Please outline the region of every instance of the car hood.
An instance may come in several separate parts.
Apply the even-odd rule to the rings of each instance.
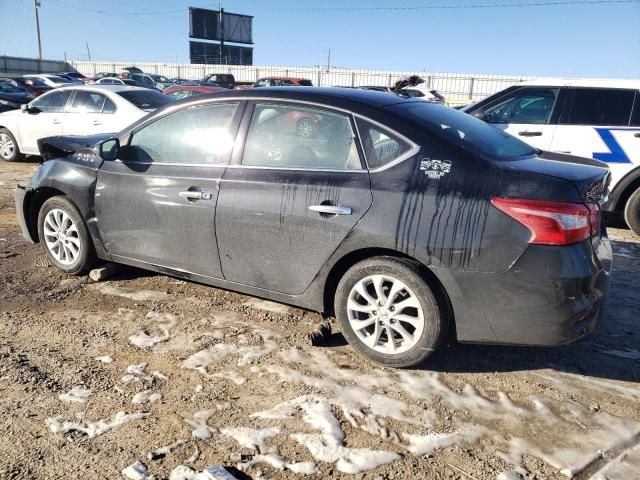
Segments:
[[[55,159],[65,159],[81,163],[92,162],[96,162],[99,158],[97,145],[103,141],[117,136],[116,132],[83,136],[56,136],[43,138],[38,140],[38,145],[40,153],[44,161]]]

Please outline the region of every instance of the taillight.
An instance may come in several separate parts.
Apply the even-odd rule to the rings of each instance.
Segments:
[[[600,211],[597,205],[523,199],[505,198],[494,198],[490,201],[494,206],[529,229],[532,233],[529,243],[547,245],[566,245],[580,242],[587,239],[600,228]]]

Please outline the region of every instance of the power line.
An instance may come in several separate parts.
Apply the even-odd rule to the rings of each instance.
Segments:
[[[640,0],[556,0],[548,2],[535,1],[516,3],[497,3],[449,5],[392,6],[364,7],[252,7],[251,10],[286,11],[304,12],[303,11],[331,12],[358,11],[401,11],[479,9],[538,7],[550,7],[565,6],[619,4],[629,4],[640,3]],[[112,11],[65,5],[59,5],[67,8],[105,15],[139,16],[158,15],[166,15],[184,13],[186,9],[181,9],[161,11],[133,12]]]

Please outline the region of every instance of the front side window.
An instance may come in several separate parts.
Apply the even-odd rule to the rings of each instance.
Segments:
[[[574,90],[572,105],[568,117],[560,122],[564,124],[587,125],[626,126],[629,121],[634,100],[635,93],[633,90],[611,89],[582,88]]]
[[[81,91],[77,91],[68,111],[75,113],[101,113],[103,109],[106,100],[105,96],[97,92]]]
[[[172,99],[158,91],[148,90],[132,90],[128,91],[121,91],[115,92],[120,96],[138,108],[147,111],[154,110],[162,106],[172,102]]]
[[[0,92],[5,93],[25,93],[24,91],[16,87],[12,84],[7,81],[0,80]]]
[[[517,90],[512,92],[484,110],[484,118],[488,123],[497,124],[545,124],[549,123],[552,112],[559,89],[538,88],[534,89],[527,88]]]
[[[200,106],[187,108],[162,118],[134,133],[130,143],[132,157],[125,160],[138,162],[194,164],[224,164],[228,162],[233,142],[231,127],[238,103]]]
[[[356,120],[363,146],[368,167],[371,169],[377,168],[393,161],[401,156],[411,148],[411,145],[390,132],[361,118]]]
[[[321,169],[344,170],[362,168],[349,117],[344,115],[311,108],[265,104],[258,104],[255,108],[249,128],[242,161],[243,165],[285,168]]]
[[[267,86],[267,80],[262,79],[257,82],[255,86],[258,87],[263,87]]]
[[[636,93],[635,106],[634,111],[632,115],[631,122],[630,124],[633,126],[640,126],[640,91]]]
[[[58,113],[63,112],[68,99],[72,91],[70,90],[63,90],[61,91],[56,91],[43,95],[33,102],[31,106],[36,108],[43,112],[52,113]]]

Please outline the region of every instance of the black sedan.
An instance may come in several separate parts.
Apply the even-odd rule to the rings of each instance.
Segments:
[[[557,155],[544,161],[529,145],[470,116],[444,106],[362,90],[313,88],[224,91],[172,103],[111,137],[53,137],[39,143],[45,161],[27,185],[16,190],[18,219],[28,240],[41,243],[50,262],[69,274],[83,273],[101,258],[336,315],[345,338],[361,353],[384,366],[416,365],[435,350],[447,332],[454,332],[459,341],[556,346],[590,333],[601,316],[609,282],[612,253],[599,210],[607,191],[608,169],[599,162]]]

